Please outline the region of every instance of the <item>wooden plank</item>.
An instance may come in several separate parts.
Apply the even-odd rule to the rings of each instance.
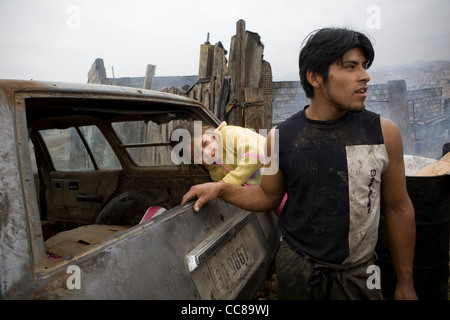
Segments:
[[[154,65],[148,64],[146,70],[146,74],[145,76],[143,89],[152,89],[155,74],[156,66],[157,65]]]
[[[252,88],[248,87],[244,89],[245,99],[246,106],[244,110],[244,126],[247,128],[251,128],[257,131],[263,128],[264,114],[264,98],[262,90],[258,88]]]
[[[264,120],[262,124],[263,128],[267,129],[267,133],[272,127],[272,123],[273,89],[273,82],[271,66],[269,62],[263,60],[262,65],[261,78],[259,86],[261,88],[264,99]]]
[[[218,99],[216,104],[217,106],[217,117],[222,121],[226,119],[226,108],[229,101],[230,88],[231,82],[231,76],[227,75],[223,77],[223,81],[218,95]]]
[[[393,121],[398,127],[400,131],[403,143],[404,154],[414,154],[414,150],[412,138],[413,134],[410,122],[409,107],[408,108],[407,93],[406,84],[405,80],[394,80],[392,81],[388,81],[388,98],[389,102],[387,106],[387,117]]]
[[[214,54],[214,46],[208,42],[203,43],[200,48],[199,68],[198,75],[198,79],[209,77],[212,75],[213,62]]]
[[[450,173],[450,152],[443,157],[441,159],[434,162],[423,168],[414,174],[414,176],[435,176]]]
[[[220,111],[219,101],[222,90],[223,81],[227,71],[226,66],[225,50],[221,42],[215,43],[212,77],[214,80],[214,84],[213,109],[214,113],[219,119],[221,118]]]
[[[233,94],[232,98],[236,101],[237,107],[233,108],[230,113],[228,118],[229,124],[241,126],[244,126],[244,122],[242,106],[244,99],[245,77],[245,20],[239,20],[236,24],[236,35],[234,43],[233,56],[233,72],[232,76],[234,76],[233,86],[232,90]]]

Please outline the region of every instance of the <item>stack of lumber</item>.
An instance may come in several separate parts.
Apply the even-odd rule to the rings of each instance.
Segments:
[[[449,152],[440,159],[428,165],[420,170],[413,175],[415,176],[434,176],[446,174],[450,174],[450,152]]]

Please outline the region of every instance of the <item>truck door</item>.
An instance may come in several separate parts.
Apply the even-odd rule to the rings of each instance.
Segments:
[[[98,213],[114,192],[118,188],[121,171],[121,167],[119,161],[101,132],[96,126],[86,126],[82,127],[72,127],[64,129],[39,130],[33,139],[38,150],[37,158],[39,166],[42,171],[39,175],[43,181],[40,184],[40,188],[45,188],[46,198],[40,197],[41,217],[50,222],[56,228],[55,232],[80,225],[94,223]]]

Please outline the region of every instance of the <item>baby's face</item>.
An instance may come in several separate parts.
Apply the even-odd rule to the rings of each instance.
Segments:
[[[193,144],[192,152],[194,163],[202,163],[203,165],[208,164],[212,164],[219,159],[219,146],[216,138],[212,134],[206,133],[205,134],[194,137]]]

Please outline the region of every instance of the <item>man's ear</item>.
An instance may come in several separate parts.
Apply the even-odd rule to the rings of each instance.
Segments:
[[[315,72],[311,71],[307,71],[307,79],[313,88],[319,88],[320,86],[323,82],[323,80],[321,76]]]

